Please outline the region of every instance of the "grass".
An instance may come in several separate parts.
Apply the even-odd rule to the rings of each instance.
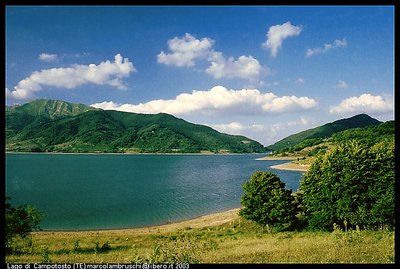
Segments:
[[[20,251],[6,257],[6,263],[38,263],[42,262],[65,263],[83,262],[90,263],[198,263],[372,263],[376,264],[387,263],[394,263],[394,231],[353,231],[345,232],[338,230],[331,232],[287,232],[267,233],[252,222],[239,218],[237,211],[232,211],[233,218],[224,218],[220,223],[214,220],[214,226],[201,225],[195,222],[183,222],[179,225],[173,224],[145,229],[139,229],[90,232],[38,232],[33,234],[30,242],[18,240],[14,242],[14,247]]]

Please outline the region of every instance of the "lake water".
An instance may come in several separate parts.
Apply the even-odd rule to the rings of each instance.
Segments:
[[[243,193],[242,185],[256,171],[272,171],[278,175],[288,189],[297,190],[302,172],[277,170],[269,167],[286,161],[260,161],[255,159],[264,156],[259,154],[231,155],[144,155],[84,154],[6,154],[6,195],[12,198],[11,203],[15,205],[24,204],[32,204],[47,215],[40,225],[43,230],[75,230],[138,227],[162,224],[192,218],[241,206],[240,198]]]

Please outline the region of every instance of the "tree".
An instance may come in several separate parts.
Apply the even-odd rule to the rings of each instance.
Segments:
[[[372,148],[355,140],[339,144],[324,155],[317,158],[301,180],[300,189],[303,193],[303,204],[304,214],[310,229],[325,230],[332,230],[334,222],[345,229],[354,227],[374,228],[387,225],[394,227],[394,140],[389,139],[376,144]]]
[[[6,220],[5,218],[6,226],[6,248],[9,249],[11,248],[11,244],[13,239],[18,236],[22,238],[28,237],[32,231],[36,230],[40,230],[39,223],[43,218],[43,214],[31,205],[23,205],[18,207],[14,207],[8,202],[9,198],[7,196],[5,206],[6,212]]]
[[[373,201],[370,212],[373,223],[368,223],[371,225],[383,227],[385,226],[394,227],[395,223],[395,155],[395,148],[394,139],[386,139],[374,145],[370,150],[373,157],[371,160],[371,169],[373,170],[374,184],[369,188],[367,197]]]
[[[251,176],[250,180],[246,181],[243,186],[245,192],[241,199],[241,203],[243,206],[239,214],[245,218],[256,222],[264,228],[265,227],[270,230],[273,228],[277,230],[284,230],[290,228],[293,223],[294,219],[292,198],[291,194],[291,190],[285,190],[285,184],[276,175],[270,172],[265,172],[257,171]]]
[[[299,191],[298,192],[292,193],[292,197],[293,213],[292,213],[294,216],[293,229],[299,230],[303,230],[307,225],[307,223],[304,216],[303,201],[302,203],[303,197],[303,193]]]

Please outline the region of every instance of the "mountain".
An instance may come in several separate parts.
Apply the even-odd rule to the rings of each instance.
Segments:
[[[326,138],[334,134],[348,129],[365,127],[377,125],[383,123],[371,117],[366,114],[360,114],[354,116],[350,118],[342,119],[329,123],[323,125],[315,128],[310,129],[291,135],[279,141],[274,144],[266,147],[267,149],[275,151],[282,151],[287,150],[291,148],[302,148],[313,145],[317,144]]]
[[[61,117],[70,116],[74,116],[90,110],[98,110],[98,109],[82,104],[75,104],[59,100],[38,99],[23,105],[18,105],[10,107],[6,107],[7,112],[19,113],[28,115],[36,117],[42,117],[50,119],[56,119]]]
[[[221,152],[244,153],[265,152],[265,148],[259,143],[246,137],[223,134],[207,126],[194,124],[165,113],[155,114],[142,114],[96,109],[88,106],[56,100],[37,100],[21,106],[6,107],[6,150],[11,151],[79,152],[135,152],[158,153],[195,153],[204,151],[213,152]]]
[[[333,134],[327,141],[335,143],[339,143],[344,141],[355,140],[372,147],[375,144],[382,141],[394,139],[395,131],[395,120],[391,120],[379,124],[365,127],[361,128],[353,128],[349,129]]]
[[[28,126],[34,126],[39,123],[46,122],[50,120],[56,119],[68,116],[74,116],[90,110],[96,110],[95,108],[81,104],[74,104],[66,102],[59,100],[53,100],[39,99],[23,105],[18,105],[10,107],[6,106],[6,129],[7,137],[20,131],[24,128]]]

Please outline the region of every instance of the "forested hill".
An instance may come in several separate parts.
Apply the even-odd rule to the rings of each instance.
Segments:
[[[269,149],[275,151],[284,151],[297,146],[302,147],[301,144],[308,145],[308,146],[317,144],[325,138],[329,137],[336,133],[346,130],[354,128],[358,128],[378,125],[383,123],[365,114],[360,114],[349,118],[339,120],[329,123],[323,125],[318,127],[306,130],[289,136],[279,141],[274,144],[266,147]]]
[[[23,105],[18,105],[14,106],[6,107],[6,111],[11,115],[15,116],[18,115],[30,117],[35,118],[39,118],[41,117],[51,119],[55,119],[67,116],[74,116],[90,110],[98,110],[98,109],[82,104],[75,104],[59,100],[38,99]]]
[[[257,142],[246,137],[221,133],[207,126],[194,124],[167,114],[140,114],[96,109],[86,105],[74,104],[58,100],[36,100],[26,104],[6,108],[6,151],[41,152],[127,152],[150,153],[197,153],[202,151],[220,153],[246,153],[265,152],[264,146]]]

